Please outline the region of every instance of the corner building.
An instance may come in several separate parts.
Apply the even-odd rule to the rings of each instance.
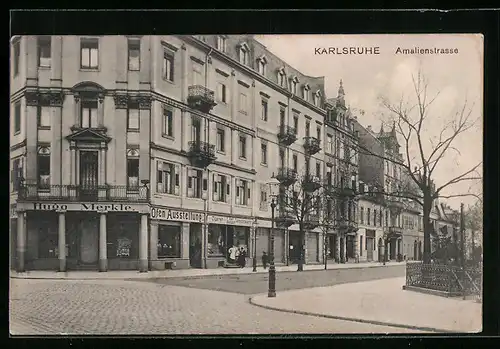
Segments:
[[[244,247],[250,260],[255,251],[259,262],[263,251],[269,251],[270,207],[266,183],[272,176],[307,170],[320,178],[323,168],[324,108],[324,79],[303,75],[272,54],[251,36],[15,36],[11,42],[11,142],[10,155],[11,177],[11,262],[19,271],[36,269],[63,270],[87,269],[91,270],[126,269],[211,268],[227,264],[229,246]],[[276,263],[289,263],[296,239],[293,233],[298,227],[286,224],[276,230],[275,259]],[[318,232],[311,228],[306,239],[307,263],[320,262],[323,254]]]

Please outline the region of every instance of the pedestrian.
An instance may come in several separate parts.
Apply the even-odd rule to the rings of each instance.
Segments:
[[[237,250],[235,246],[233,246],[228,249],[229,254],[229,262],[231,263],[235,263],[236,259],[236,254]]]
[[[264,250],[262,256],[262,260],[263,268],[265,269],[267,268],[268,258],[267,254]]]
[[[246,254],[243,246],[241,246],[239,252],[238,259],[238,263],[239,267],[243,268],[245,266],[245,262]]]

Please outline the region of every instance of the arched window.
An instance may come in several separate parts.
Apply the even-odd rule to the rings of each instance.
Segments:
[[[127,190],[132,191],[139,191],[139,149],[129,148],[131,149],[127,149]]]
[[[38,147],[37,162],[37,181],[39,189],[46,189],[50,188],[50,149],[47,145]]]
[[[102,123],[103,111],[102,104],[104,99],[105,89],[100,85],[90,81],[86,81],[76,85],[71,89],[74,95],[76,108],[75,112],[76,118],[76,126],[83,128],[98,128]]]

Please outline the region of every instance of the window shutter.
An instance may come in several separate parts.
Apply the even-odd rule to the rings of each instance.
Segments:
[[[174,194],[176,195],[180,195],[180,179],[181,167],[179,164],[175,164],[173,170],[174,168],[174,172],[172,180],[174,180]]]
[[[209,180],[208,176],[208,172],[205,170],[206,171],[202,171],[202,197],[203,199],[207,199],[208,197],[208,180]]]
[[[231,179],[228,175],[226,178],[226,198],[225,202],[230,202],[230,194],[231,182],[230,184]]]
[[[193,197],[194,193],[193,184],[193,176],[192,169],[187,169],[187,196],[189,197]]]

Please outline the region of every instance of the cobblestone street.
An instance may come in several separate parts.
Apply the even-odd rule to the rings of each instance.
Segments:
[[[11,283],[9,309],[10,313],[10,331],[12,335],[75,334],[224,334],[341,333],[416,333],[417,331],[309,316],[290,314],[259,308],[248,303],[248,296],[232,293],[197,289],[146,282],[111,280],[89,280],[85,281],[12,279]]]

